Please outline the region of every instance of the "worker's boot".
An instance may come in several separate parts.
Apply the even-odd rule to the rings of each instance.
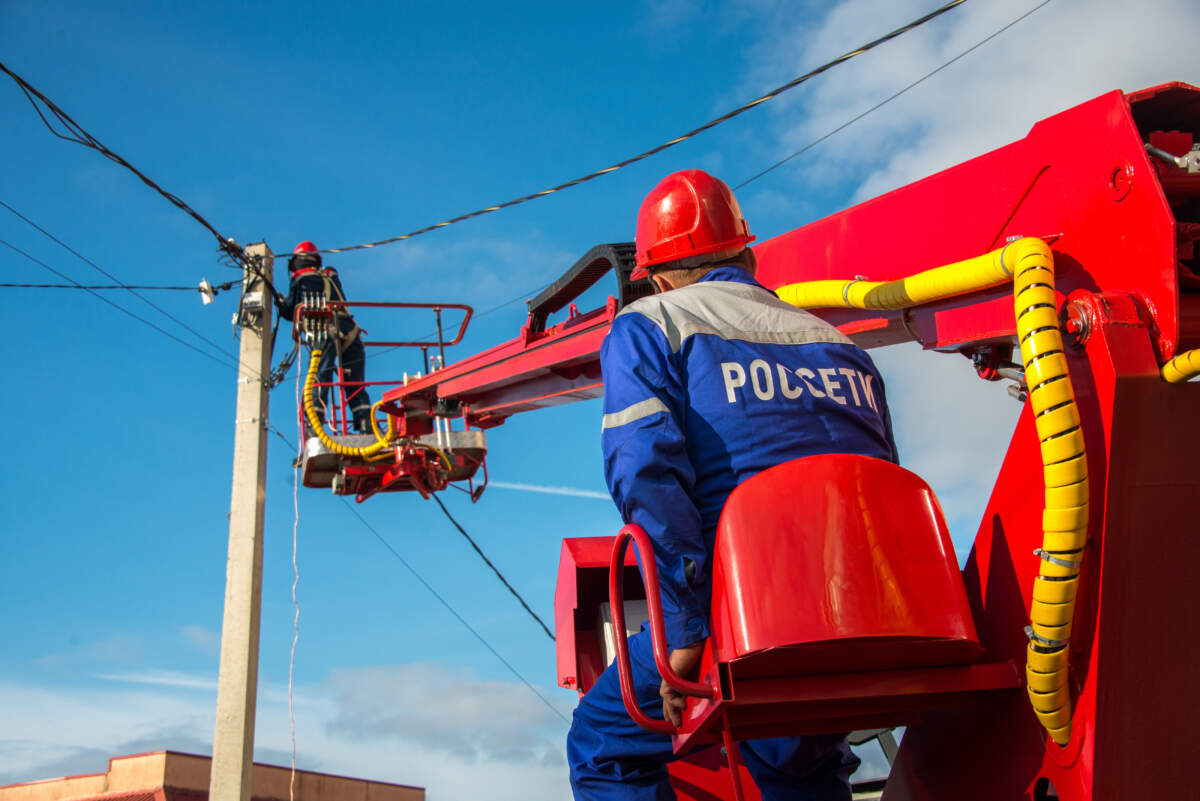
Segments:
[[[374,434],[371,422],[371,415],[369,409],[354,410],[354,426],[357,432],[361,434]]]

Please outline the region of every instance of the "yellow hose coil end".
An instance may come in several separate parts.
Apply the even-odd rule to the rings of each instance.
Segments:
[[[1038,577],[1034,582],[1032,597],[1034,602],[1042,602],[1050,604],[1064,604],[1075,600],[1078,583],[1078,579],[1071,579],[1058,581],[1048,580]]]
[[[1071,732],[1071,725],[1069,722],[1066,726],[1059,728],[1048,727],[1047,732],[1055,743],[1061,747],[1065,747],[1069,743]]]
[[[1169,361],[1162,367],[1161,374],[1165,381],[1172,383],[1183,383],[1200,374],[1200,349],[1193,349],[1178,355]]]
[[[1040,711],[1035,706],[1034,710],[1037,717],[1043,726],[1059,746],[1067,745],[1067,739],[1060,740],[1052,733],[1056,730],[1061,730],[1065,736],[1069,738],[1071,717],[1071,710],[1069,705],[1054,710],[1046,711]],[[1031,693],[1031,702],[1033,701]]]

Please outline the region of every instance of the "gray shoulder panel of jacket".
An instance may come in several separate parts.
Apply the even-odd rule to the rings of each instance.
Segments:
[[[619,315],[638,314],[650,320],[664,333],[673,354],[678,352],[688,337],[697,334],[713,335],[724,339],[766,344],[794,345],[816,343],[854,344],[835,327],[812,314],[780,299],[772,292],[759,286],[727,281],[707,281],[639,299],[622,310]]]

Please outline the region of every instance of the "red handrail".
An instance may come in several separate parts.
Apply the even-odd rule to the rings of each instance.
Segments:
[[[675,734],[676,729],[669,721],[650,718],[643,712],[637,702],[628,650],[624,610],[624,556],[630,540],[634,541],[642,568],[655,662],[659,673],[669,686],[686,695],[710,698],[716,693],[706,684],[686,680],[676,674],[670,667],[653,545],[643,528],[635,524],[630,524],[622,528],[615,541],[610,562],[609,597],[617,654],[616,658],[623,702],[629,715],[639,726],[657,733]]]

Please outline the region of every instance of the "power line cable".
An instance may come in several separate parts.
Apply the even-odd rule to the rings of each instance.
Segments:
[[[401,563],[459,622],[519,680],[557,716],[566,724],[571,722],[544,696],[506,659],[473,627],[451,606],[447,600],[437,592],[393,546],[352,506],[342,498],[343,504]]]
[[[555,707],[506,659],[439,593],[428,582],[355,508],[342,498],[343,505],[422,585],[490,652],[519,680],[555,714],[567,724],[571,722]],[[266,427],[294,451],[298,448],[290,439],[268,421]]]
[[[1041,3],[915,81],[830,131],[805,145],[803,147],[733,187],[739,189],[757,180],[791,160],[813,148],[909,91],[950,66],[975,50],[994,39],[1048,4],[1053,0],[1045,0]],[[546,284],[538,288],[525,292],[513,299],[476,315],[473,319],[478,319],[507,306],[522,298],[531,296],[545,288]]]
[[[555,636],[543,620],[536,614],[525,600],[509,582],[501,572],[487,556],[476,542],[450,513],[440,498],[436,493],[431,493],[431,497],[438,505],[447,518],[469,543],[480,557],[494,573],[530,616],[539,624],[551,641],[556,641]]]
[[[48,130],[59,138],[92,149],[135,174],[145,184],[194,219],[216,237],[220,249],[239,261],[242,257],[242,248],[231,238],[225,237],[210,222],[177,196],[167,191],[121,156],[110,149],[80,125],[60,107],[0,61],[0,70],[9,75],[18,85],[29,101]],[[67,131],[67,135],[57,131],[38,106],[38,100]]]
[[[138,293],[137,288],[125,284],[118,278],[41,226],[2,200],[0,200],[0,205],[12,214],[109,279],[116,282],[124,289],[128,290],[132,295],[218,351],[224,356],[235,357],[228,349],[215,342],[154,302]]]
[[[372,242],[319,251],[325,253],[339,253],[372,248],[408,239],[473,218],[514,206],[570,188],[595,179],[647,158],[694,137],[792,89],[840,64],[865,53],[922,25],[963,4],[967,0],[952,0],[939,8],[917,19],[805,73],[759,97],[700,126],[640,154],[627,158],[612,165],[550,188],[465,214],[397,236]]]
[[[1052,0],[1045,0],[1039,4],[978,42],[883,100],[879,102],[763,170],[733,187],[737,190],[755,181],[840,132],[914,88],[997,37],[1050,3]]]
[[[223,366],[237,369],[236,364],[221,360],[207,351],[201,349],[107,298],[93,290],[87,289],[90,294],[128,316],[168,337],[178,343]],[[0,239],[0,244],[5,246],[29,260],[61,278],[72,283],[77,284],[71,277],[59,271],[19,248],[4,240]]]
[[[0,288],[60,289],[73,290],[128,290],[133,289],[147,291],[179,291],[200,292],[197,286],[128,285],[124,284],[99,285],[34,283],[0,283]],[[214,285],[214,289],[228,288],[237,282],[228,282],[228,285]]]

